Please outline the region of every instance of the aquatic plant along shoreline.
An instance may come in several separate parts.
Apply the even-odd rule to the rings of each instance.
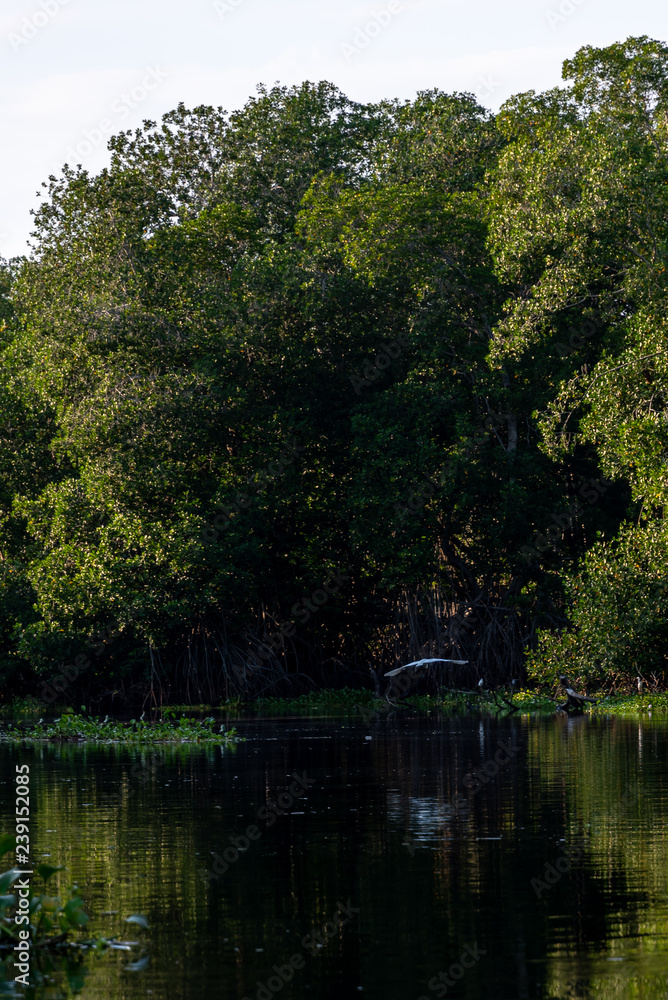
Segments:
[[[14,723],[11,711],[0,727],[0,741],[13,742],[92,743],[139,747],[218,745],[225,748],[232,748],[242,739],[234,726],[229,727],[230,719],[310,717],[315,718],[339,717],[359,718],[369,727],[398,714],[513,715],[551,715],[559,710],[564,698],[556,684],[552,689],[544,690],[503,687],[499,692],[493,690],[443,691],[437,694],[411,694],[397,703],[365,689],[326,689],[293,698],[265,698],[245,703],[235,700],[228,704],[194,706],[203,718],[192,718],[193,706],[179,706],[163,710],[168,721],[161,720],[162,712],[153,713],[153,718],[127,721],[92,718],[68,712],[50,721]],[[668,713],[668,692],[654,690],[642,694],[602,693],[583,710],[592,715],[645,716],[660,718]]]
[[[18,726],[10,723],[0,727],[0,742],[22,743],[31,742],[89,742],[107,744],[117,743],[130,746],[199,744],[233,747],[239,739],[235,729],[226,730],[212,717],[202,720],[183,717],[176,722],[150,722],[143,719],[120,722],[107,719],[97,720],[69,712],[52,722],[39,722]]]

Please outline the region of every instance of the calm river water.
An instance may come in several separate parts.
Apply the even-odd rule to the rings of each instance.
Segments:
[[[246,741],[234,749],[130,752],[116,748],[45,747],[0,750],[3,795],[0,830],[13,830],[13,774],[16,760],[31,764],[33,858],[67,865],[61,885],[77,880],[96,930],[138,942],[130,951],[89,958],[82,969],[31,995],[56,1000],[78,990],[89,1000],[304,1000],[435,1000],[440,997],[494,1000],[526,998],[668,998],[668,724],[653,719],[420,717],[401,714],[366,724],[360,719],[249,719],[234,723]],[[146,915],[148,931],[121,922],[132,912]]]

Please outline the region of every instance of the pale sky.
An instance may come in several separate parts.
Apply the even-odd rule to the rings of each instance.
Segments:
[[[0,257],[25,254],[40,183],[67,162],[96,171],[107,162],[106,138],[118,131],[139,126],[144,119],[156,119],[182,101],[189,107],[204,103],[233,110],[243,105],[259,82],[289,84],[326,79],[336,84],[350,97],[363,102],[388,97],[412,98],[419,89],[472,91],[484,105],[496,110],[509,95],[532,88],[540,91],[560,84],[562,61],[586,43],[601,47],[637,34],[668,41],[668,4],[663,0],[383,0],[369,4],[342,0],[87,0],[0,0],[0,134],[5,136],[0,164]]]

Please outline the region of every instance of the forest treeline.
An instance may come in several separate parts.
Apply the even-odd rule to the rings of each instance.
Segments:
[[[207,106],[176,110],[110,140],[110,165],[95,176],[72,164],[46,182],[29,257],[1,263],[0,289],[0,696],[61,693],[99,705],[155,698],[203,701],[348,683],[367,684],[404,659],[432,654],[468,659],[472,666],[440,679],[462,687],[484,673],[493,683],[520,675],[547,682],[565,668],[571,677],[602,685],[639,673],[664,678],[668,612],[666,502],[668,463],[668,46],[642,36],[602,49],[585,47],[563,65],[563,87],[513,96],[494,116],[467,93],[420,92],[414,100],[355,103],[329,83],[263,88],[235,114]]]

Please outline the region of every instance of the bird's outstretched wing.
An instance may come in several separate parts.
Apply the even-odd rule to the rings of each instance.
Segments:
[[[423,659],[406,664],[385,673],[385,677],[391,677],[396,675],[402,671],[414,667],[421,667],[433,663],[448,663],[458,665],[464,665],[468,663],[468,660],[459,660],[439,658],[429,658],[427,659]]]

